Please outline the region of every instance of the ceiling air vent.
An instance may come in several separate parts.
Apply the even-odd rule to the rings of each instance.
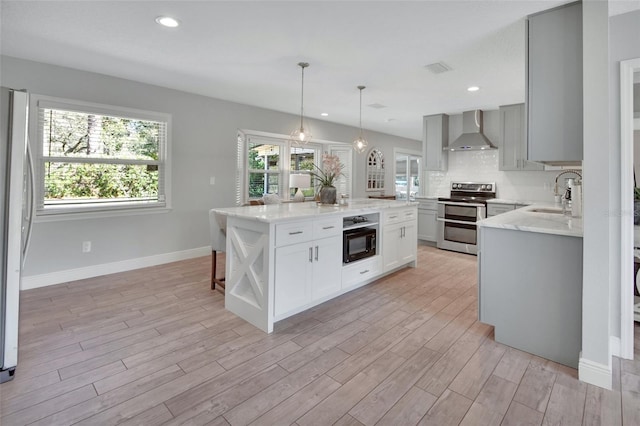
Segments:
[[[425,66],[426,69],[435,74],[438,74],[446,72],[451,70],[452,68],[444,63],[443,62],[439,62],[437,63],[433,63]]]
[[[379,109],[386,108],[386,106],[378,103],[372,103],[374,104],[369,104],[368,106],[375,109]]]

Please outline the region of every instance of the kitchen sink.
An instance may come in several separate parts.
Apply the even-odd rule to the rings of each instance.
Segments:
[[[557,214],[563,214],[563,213],[562,209],[548,208],[535,208],[528,211],[538,213]]]

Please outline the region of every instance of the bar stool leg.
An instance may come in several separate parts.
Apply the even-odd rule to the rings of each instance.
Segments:
[[[212,250],[212,259],[211,282],[211,290],[215,290],[215,285],[218,284],[218,286],[224,290],[225,288],[225,278],[219,278],[221,279],[216,278],[217,260],[217,252],[214,250]]]

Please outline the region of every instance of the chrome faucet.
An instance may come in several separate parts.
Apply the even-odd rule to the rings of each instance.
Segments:
[[[560,195],[558,189],[558,179],[562,176],[566,174],[573,174],[577,175],[582,181],[582,175],[580,171],[571,169],[572,170],[565,170],[561,172],[556,176],[555,181],[554,191],[554,195],[558,196]]]

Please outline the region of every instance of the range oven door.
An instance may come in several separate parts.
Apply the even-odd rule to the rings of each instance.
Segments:
[[[482,204],[455,202],[448,202],[439,202],[438,207],[438,230],[437,247],[439,248],[471,254],[477,254],[477,231],[476,222],[486,217],[486,206]]]

